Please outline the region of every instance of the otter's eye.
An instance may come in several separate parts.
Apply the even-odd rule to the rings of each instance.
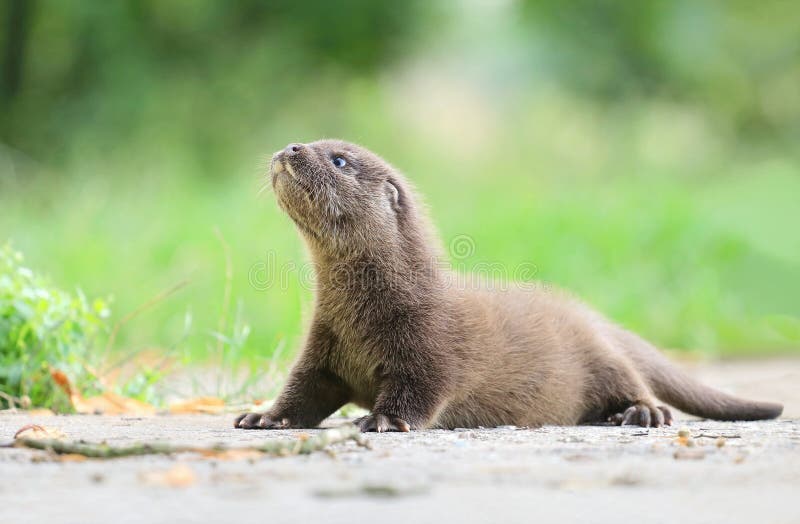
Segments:
[[[334,166],[341,169],[342,168],[347,164],[346,160],[342,157],[340,156],[336,156],[332,158],[332,162]]]

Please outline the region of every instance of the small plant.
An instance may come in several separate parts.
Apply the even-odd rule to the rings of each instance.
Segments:
[[[60,412],[71,411],[71,404],[63,389],[56,384],[51,375],[52,370],[58,370],[68,375],[77,391],[88,392],[100,389],[97,379],[91,372],[93,362],[92,349],[97,336],[107,330],[107,320],[110,314],[107,301],[100,299],[88,300],[79,289],[72,294],[56,288],[46,279],[22,265],[24,257],[6,244],[0,250],[0,394],[0,407],[12,407],[16,401],[24,406],[46,407]]]

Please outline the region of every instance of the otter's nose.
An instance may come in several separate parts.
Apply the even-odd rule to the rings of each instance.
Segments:
[[[298,143],[292,143],[288,145],[284,150],[285,156],[292,156],[297,154],[305,147],[304,144]]]

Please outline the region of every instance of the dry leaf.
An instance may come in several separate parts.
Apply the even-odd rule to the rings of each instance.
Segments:
[[[253,449],[237,449],[235,448],[221,451],[209,450],[204,450],[200,452],[201,456],[205,459],[222,460],[228,460],[232,461],[239,460],[257,460],[264,457],[264,453]]]
[[[78,414],[96,414],[115,415],[119,414],[150,415],[155,414],[156,410],[154,406],[134,399],[126,398],[109,391],[105,392],[98,396],[86,398],[74,389],[65,373],[56,369],[51,369],[51,378],[60,386],[69,397],[72,405]]]
[[[217,414],[223,411],[225,404],[223,400],[215,397],[199,397],[197,398],[173,402],[169,406],[169,412],[175,414]]]
[[[65,373],[57,369],[51,369],[51,376],[56,384],[59,385],[70,397],[72,394],[72,389],[71,384],[68,378]]]
[[[194,484],[197,480],[196,474],[189,466],[180,463],[168,469],[162,470],[144,472],[140,474],[140,480],[146,484],[155,486],[180,488],[189,486]]]
[[[52,410],[45,408],[39,408],[26,411],[26,414],[30,416],[53,416],[56,414]]]
[[[28,424],[19,429],[14,435],[14,439],[31,439],[42,440],[53,439],[62,440],[66,438],[66,434],[57,429],[34,424]]]
[[[66,454],[62,454],[57,456],[57,460],[60,462],[82,462],[88,460],[87,456],[71,453]]]
[[[107,391],[98,396],[85,398],[77,394],[72,395],[71,400],[76,411],[81,414],[96,414],[115,415],[122,414],[145,415],[152,415],[156,413],[156,407],[137,400],[123,397],[112,392]]]

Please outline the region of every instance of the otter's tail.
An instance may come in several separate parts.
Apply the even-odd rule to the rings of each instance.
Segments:
[[[624,348],[643,373],[646,381],[657,398],[687,413],[705,418],[730,421],[735,420],[746,421],[778,418],[783,412],[783,406],[777,403],[754,401],[738,398],[704,385],[679,369],[654,347],[632,334],[624,332],[622,338]]]

